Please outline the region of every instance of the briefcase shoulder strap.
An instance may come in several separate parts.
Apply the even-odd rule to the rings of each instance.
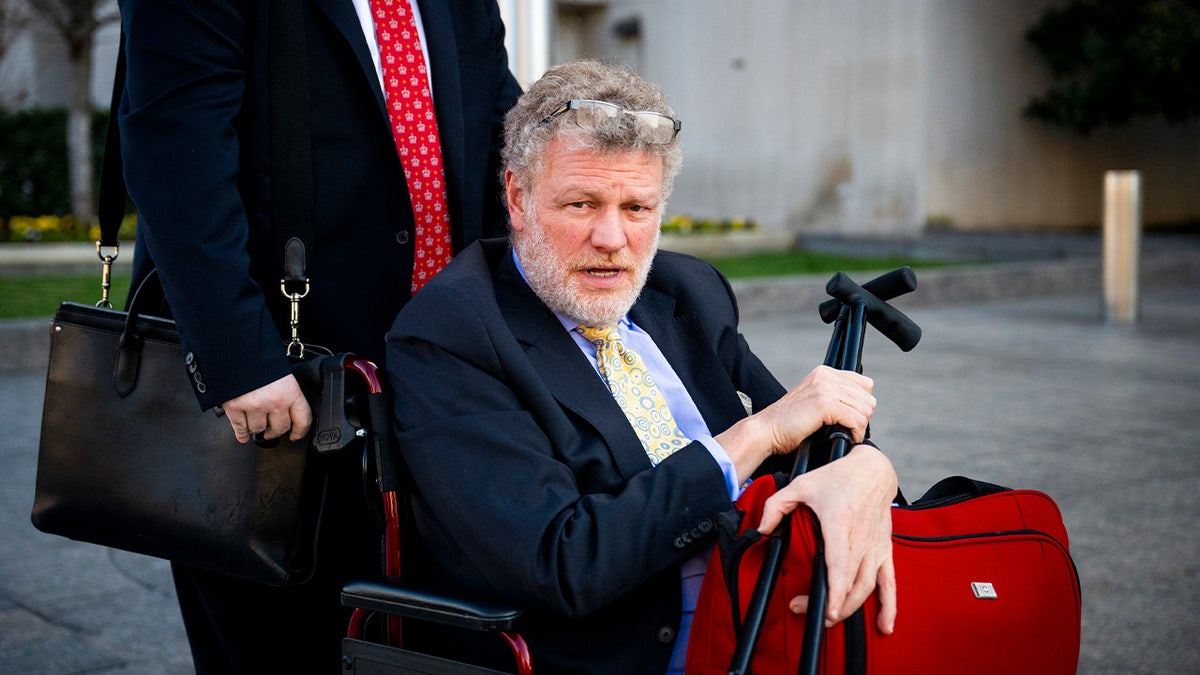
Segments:
[[[269,8],[270,36],[268,47],[269,92],[272,167],[273,239],[284,282],[307,284],[307,265],[314,247],[311,157],[311,148],[308,142],[288,142],[293,139],[307,139],[310,132],[306,39],[301,3],[288,0],[272,0]],[[99,185],[98,210],[100,237],[95,245],[103,265],[101,306],[110,307],[111,266],[119,254],[119,230],[124,217],[128,194],[123,172],[118,114],[126,77],[125,32],[121,30]]]

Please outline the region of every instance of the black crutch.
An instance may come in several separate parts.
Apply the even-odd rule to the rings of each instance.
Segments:
[[[859,371],[866,324],[871,324],[905,351],[911,350],[920,341],[921,329],[905,315],[886,303],[886,300],[916,289],[915,276],[910,268],[905,267],[882,276],[861,287],[843,273],[836,274],[827,285],[827,292],[835,298],[821,305],[821,315],[826,322],[835,321],[825,365],[846,370]],[[768,538],[763,564],[749,603],[728,673],[739,675],[747,673],[782,561],[788,518]],[[823,553],[819,549],[813,560],[813,576],[799,671],[815,674],[824,624],[822,619],[827,601],[827,581]],[[850,446],[851,438],[848,431],[839,427],[831,427],[817,433],[829,444],[828,462],[843,456]],[[792,474],[793,478],[807,471],[809,462],[802,458],[798,460]],[[813,446],[808,454],[818,450]]]

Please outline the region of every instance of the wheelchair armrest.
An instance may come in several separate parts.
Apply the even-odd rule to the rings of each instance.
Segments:
[[[351,607],[462,628],[488,632],[510,631],[521,614],[519,610],[493,603],[470,600],[432,591],[400,579],[381,576],[352,581],[344,586],[341,593],[342,605]]]

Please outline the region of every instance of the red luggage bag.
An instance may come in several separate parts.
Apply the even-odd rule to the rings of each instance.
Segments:
[[[898,615],[893,635],[884,635],[876,629],[877,601],[873,596],[859,613],[825,632],[818,669],[823,673],[1075,673],[1080,645],[1080,589],[1059,509],[1046,494],[1029,490],[1012,490],[959,477],[945,479],[914,503],[893,508],[893,548],[898,590]],[[755,533],[765,500],[787,479],[781,476],[756,480],[736,504],[744,515],[735,531],[723,532],[704,579],[692,629],[687,670],[690,675],[727,674],[751,595],[760,573],[768,537]],[[812,512],[802,508],[791,516],[780,574],[769,600],[750,668],[755,674],[797,673],[805,616],[792,614],[786,605],[793,596],[808,594],[819,535]]]

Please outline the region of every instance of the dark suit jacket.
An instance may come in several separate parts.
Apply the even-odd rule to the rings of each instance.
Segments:
[[[715,518],[732,509],[721,471],[702,444],[693,442],[652,469],[641,443],[586,356],[520,277],[504,241],[494,240],[471,246],[403,309],[388,337],[387,368],[395,390],[399,440],[415,484],[415,517],[442,584],[506,600],[526,609],[528,622],[521,628],[531,647],[538,672],[664,673],[681,617],[680,564],[712,543]],[[743,391],[761,408],[786,391],[751,352],[738,330],[736,303],[726,280],[707,263],[680,254],[661,252],[630,317],[651,335],[694,398],[712,433],[719,433],[747,414],[736,392]]]
[[[188,351],[199,368],[198,399],[205,409],[275,380],[289,372],[280,335],[287,338],[288,306],[279,288],[281,268],[272,238],[267,82],[267,0],[120,0],[129,64],[120,117],[127,184],[139,214],[134,284],[156,265]],[[311,136],[312,158],[315,246],[309,270],[311,294],[300,303],[300,339],[382,360],[385,331],[408,296],[413,253],[411,209],[402,169],[391,139],[383,98],[366,43],[350,0],[303,0],[311,107]],[[478,238],[505,232],[497,163],[503,116],[520,92],[507,67],[503,26],[494,0],[419,1],[431,63],[433,91],[447,173],[449,207],[456,250]]]

